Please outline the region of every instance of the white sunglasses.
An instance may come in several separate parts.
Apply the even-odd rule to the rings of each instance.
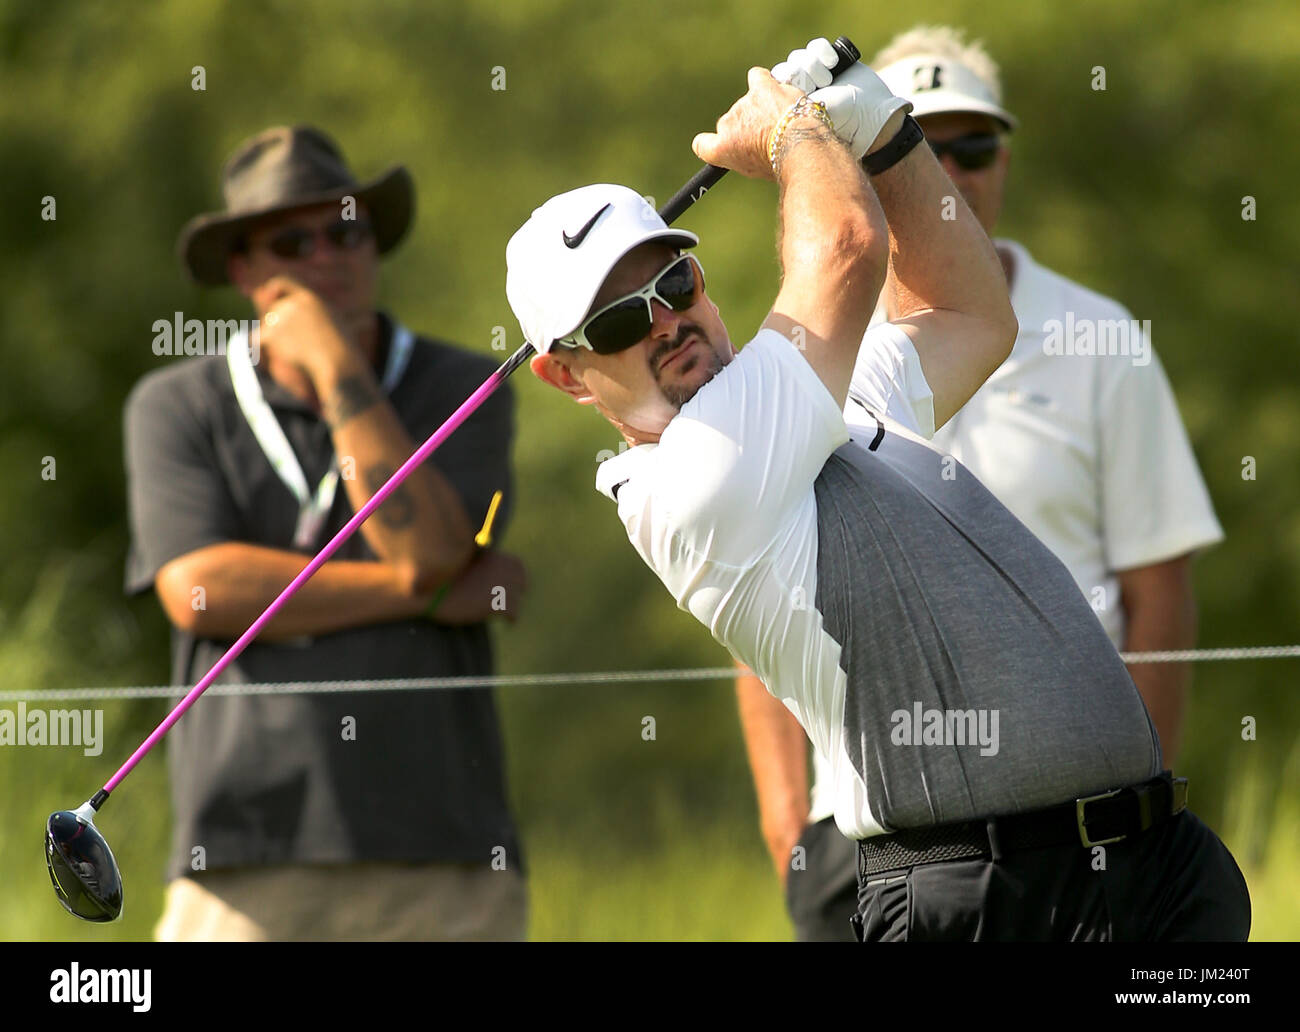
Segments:
[[[646,286],[608,303],[587,319],[574,332],[559,341],[575,347],[585,347],[600,355],[615,354],[633,346],[647,336],[653,324],[652,300],[658,300],[675,312],[686,311],[698,302],[704,291],[704,273],[701,265],[693,255],[683,255],[673,261],[656,275]]]

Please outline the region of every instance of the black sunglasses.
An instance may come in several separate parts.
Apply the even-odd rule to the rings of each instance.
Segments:
[[[987,168],[992,164],[1001,145],[997,133],[971,133],[946,142],[927,141],[936,157],[940,159],[946,154],[952,157],[959,168],[969,171]]]
[[[693,256],[685,255],[672,262],[646,286],[611,302],[592,315],[564,341],[574,345],[586,347],[600,355],[615,354],[631,347],[647,336],[653,324],[652,299],[657,299],[675,312],[685,311],[697,303],[704,290],[703,270]]]
[[[285,259],[302,259],[314,254],[321,232],[336,250],[354,250],[372,235],[372,226],[368,221],[340,219],[319,231],[302,227],[287,227],[271,235],[265,245],[273,254]]]

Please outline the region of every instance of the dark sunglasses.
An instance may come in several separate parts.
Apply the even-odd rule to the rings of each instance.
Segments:
[[[704,277],[702,268],[692,255],[684,255],[668,265],[646,286],[611,302],[592,315],[575,331],[563,340],[571,345],[585,347],[600,355],[614,354],[630,348],[648,335],[653,324],[652,300],[657,299],[675,312],[685,311],[697,303],[704,292]]]
[[[321,234],[336,250],[354,250],[373,234],[371,224],[363,220],[346,220],[340,219],[319,231],[302,227],[286,227],[270,236],[264,245],[274,254],[283,259],[302,259],[314,254]]]
[[[987,168],[993,163],[1001,144],[997,133],[971,133],[943,143],[928,141],[930,146],[936,157],[940,159],[946,154],[952,157],[959,168],[969,171]]]

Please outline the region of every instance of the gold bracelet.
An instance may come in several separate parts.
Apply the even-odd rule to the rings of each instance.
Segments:
[[[786,112],[774,127],[769,136],[768,157],[775,176],[780,174],[777,158],[783,134],[791,121],[796,118],[805,115],[816,117],[833,133],[833,127],[824,104],[810,100],[808,96],[803,96]]]

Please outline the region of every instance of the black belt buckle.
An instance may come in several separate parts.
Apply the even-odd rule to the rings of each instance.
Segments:
[[[1123,835],[1097,840],[1090,840],[1086,827],[1086,807],[1088,803],[1110,798],[1125,790],[1121,788],[1095,795],[1076,799],[1076,823],[1082,845],[1087,848],[1121,841],[1128,836]]]
[[[1186,807],[1188,786],[1188,779],[1184,777],[1175,778],[1167,771],[1160,776],[1142,784],[1082,798],[1076,800],[1076,819],[1080,840],[1085,848],[1122,841],[1130,835],[1144,832],[1156,824],[1181,812]],[[1090,838],[1087,829],[1086,807],[1089,803],[1113,797],[1125,791],[1133,791],[1137,807],[1137,828],[1129,832],[1112,837],[1094,840]],[[1163,805],[1159,812],[1153,811],[1153,798]]]

